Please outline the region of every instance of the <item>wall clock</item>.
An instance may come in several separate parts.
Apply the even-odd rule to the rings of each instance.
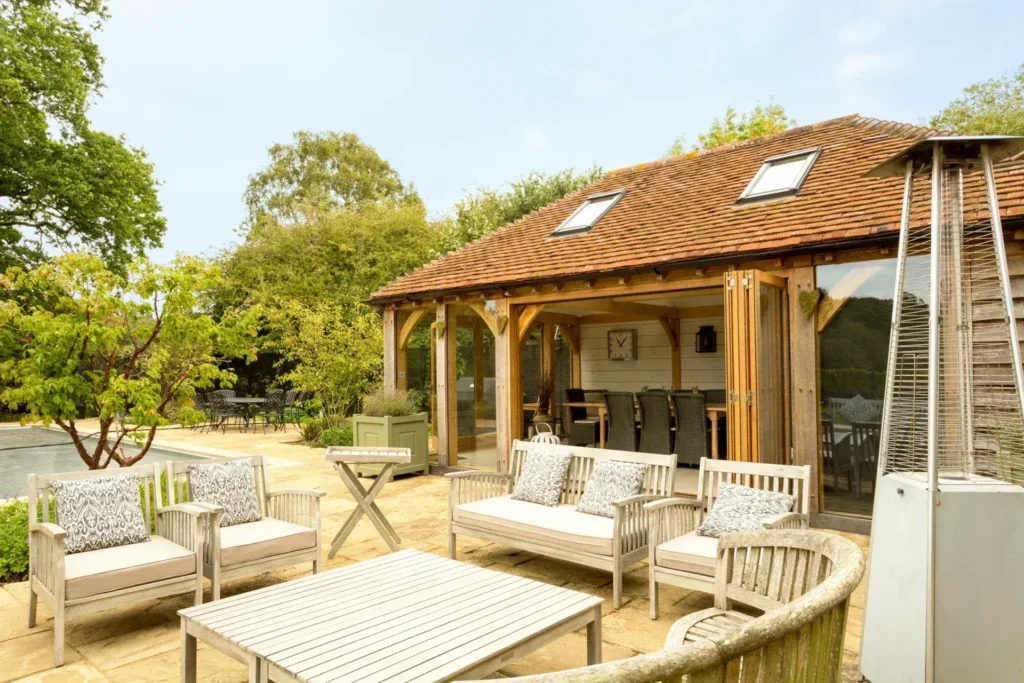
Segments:
[[[637,329],[621,329],[608,331],[608,360],[637,360]]]

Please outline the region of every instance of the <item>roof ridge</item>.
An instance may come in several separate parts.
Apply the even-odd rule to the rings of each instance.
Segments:
[[[942,131],[924,126],[864,116],[855,113],[800,126],[796,126],[785,130],[707,149],[687,152],[648,162],[643,162],[610,170],[605,175],[610,176],[679,162],[703,157],[711,154],[738,149],[788,137],[839,123],[843,123],[867,129],[876,129],[883,133],[900,136],[910,139],[940,135],[952,134],[948,131]]]

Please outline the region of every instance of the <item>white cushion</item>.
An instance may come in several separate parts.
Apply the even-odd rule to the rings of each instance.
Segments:
[[[714,576],[716,566],[718,539],[714,537],[701,536],[694,530],[682,536],[673,539],[656,546],[655,559],[657,566],[709,576]]]
[[[610,556],[612,552],[612,541],[614,533],[614,519],[577,512],[574,506],[565,504],[551,507],[513,499],[507,495],[458,505],[454,511],[454,518],[456,522],[494,532],[510,538],[534,542],[566,549]]]
[[[195,574],[197,570],[195,553],[160,536],[152,536],[147,542],[124,545],[71,554],[65,557],[65,593],[67,599],[72,600],[135,586],[153,583],[167,579]]]
[[[234,525],[220,528],[221,566],[229,566],[270,557],[299,550],[314,548],[316,544],[316,533],[313,529],[273,518],[264,518],[259,521]]]

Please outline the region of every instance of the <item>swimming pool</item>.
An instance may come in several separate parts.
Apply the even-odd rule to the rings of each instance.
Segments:
[[[0,499],[27,495],[27,478],[30,473],[43,474],[78,471],[84,471],[86,467],[69,437],[64,432],[35,427],[19,428],[0,428]],[[139,464],[163,463],[169,460],[200,460],[204,457],[183,452],[152,447]],[[124,450],[128,454],[138,453],[138,449],[129,444]],[[96,438],[87,440],[90,446],[95,447]],[[110,466],[117,467],[116,462]]]

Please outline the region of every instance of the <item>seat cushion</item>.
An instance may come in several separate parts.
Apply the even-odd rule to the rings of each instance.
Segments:
[[[221,566],[229,566],[300,550],[314,548],[316,544],[316,533],[313,529],[268,517],[257,521],[220,528]]]
[[[655,556],[656,564],[661,567],[709,576],[715,576],[718,540],[716,537],[700,536],[695,530],[657,546]]]
[[[160,536],[152,536],[147,542],[124,545],[71,554],[65,557],[65,589],[67,599],[71,600],[178,577],[191,575],[196,573],[196,557],[193,552]]]
[[[453,512],[455,521],[513,538],[576,551],[611,556],[614,521],[608,518],[578,512],[573,505],[563,504],[552,507],[513,499],[507,495],[458,505]]]

